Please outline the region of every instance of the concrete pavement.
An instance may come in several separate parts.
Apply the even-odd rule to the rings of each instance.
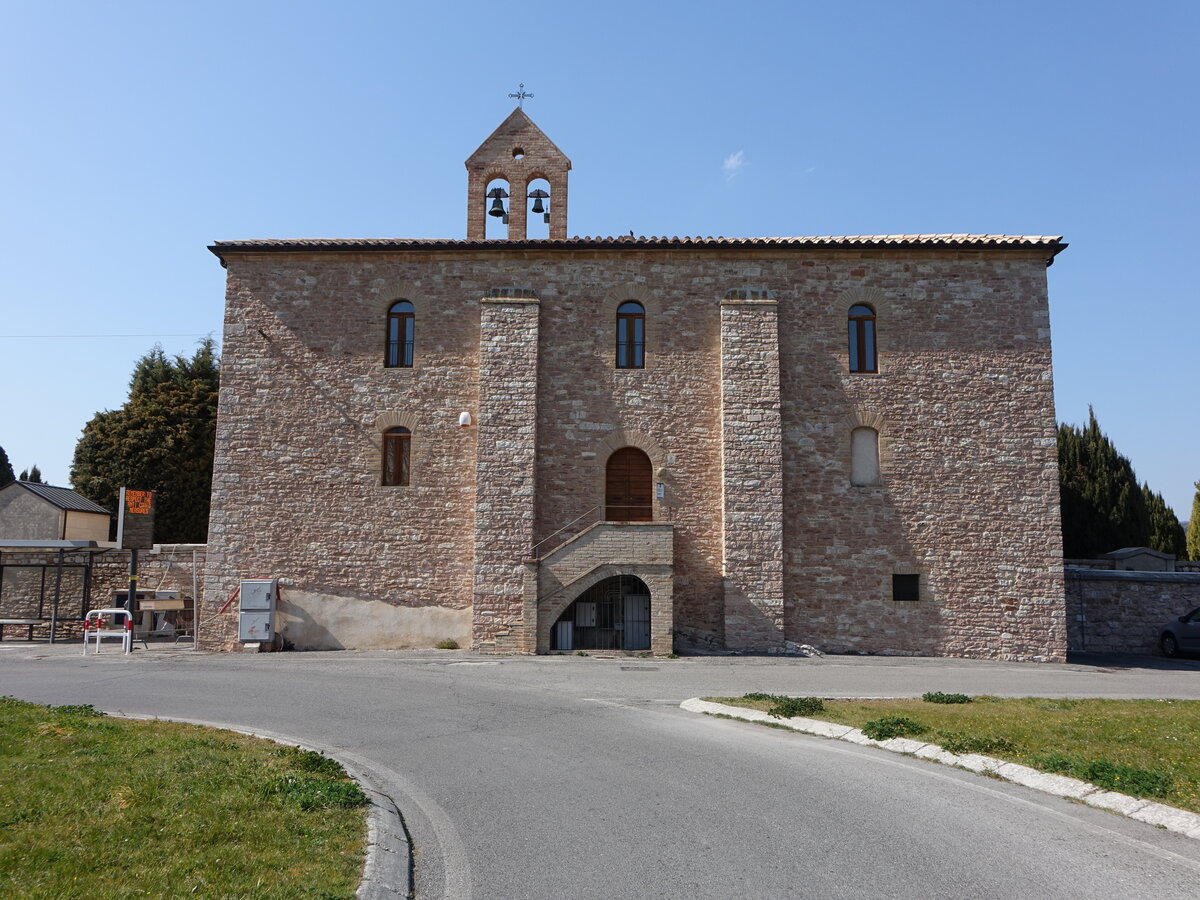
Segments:
[[[1186,838],[1021,787],[879,750],[687,714],[678,705],[689,697],[761,691],[828,696],[915,696],[928,690],[1009,695],[1200,698],[1200,663],[1135,665],[1135,659],[1087,659],[1064,667],[953,660],[835,657],[820,659],[736,658],[636,659],[485,657],[463,652],[212,655],[163,648],[81,657],[78,646],[0,644],[0,692],[43,703],[90,702],[103,709],[214,722],[289,737],[368,765],[402,812],[417,848],[417,896],[484,897],[751,897],[887,895],[897,897],[1125,897],[1154,892],[1156,898],[1193,897],[1200,872],[1200,848]]]

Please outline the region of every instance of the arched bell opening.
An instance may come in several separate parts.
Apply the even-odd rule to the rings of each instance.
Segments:
[[[509,217],[510,205],[509,183],[504,179],[497,178],[488,183],[484,198],[486,210],[485,238],[492,240],[507,240],[509,235]]]
[[[638,448],[627,446],[614,451],[608,459],[606,466],[605,497],[605,520],[611,522],[653,522],[653,503],[654,491],[652,462],[647,454]]]
[[[534,178],[528,184],[526,190],[527,218],[527,238],[532,239],[548,239],[550,234],[551,187],[549,181],[544,178]]]
[[[567,607],[551,629],[551,651],[594,650],[642,651],[651,649],[650,590],[640,578],[632,575],[618,575],[603,580],[589,588]]]

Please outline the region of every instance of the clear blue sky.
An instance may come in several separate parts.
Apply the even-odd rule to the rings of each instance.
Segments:
[[[525,109],[572,159],[570,233],[741,236],[935,232],[1062,234],[1071,245],[1049,271],[1058,418],[1086,422],[1088,403],[1137,472],[1186,519],[1200,469],[1200,405],[1195,357],[1200,318],[1196,297],[1200,3],[1012,2],[1004,4],[892,2],[420,3],[382,2],[76,2],[0,0],[0,94],[4,126],[0,149],[0,386],[0,440],[17,472],[36,463],[51,483],[67,484],[75,440],[93,413],[123,404],[133,362],[158,342],[167,353],[190,353],[199,337],[221,333],[225,272],[204,247],[215,239],[295,237],[463,237],[466,158],[509,112],[518,82],[535,94]]]

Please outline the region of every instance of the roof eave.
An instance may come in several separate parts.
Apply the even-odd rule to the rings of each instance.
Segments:
[[[908,238],[904,236],[769,238],[670,238],[621,236],[601,238],[581,237],[559,240],[360,239],[312,239],[215,242],[207,248],[225,264],[227,255],[250,253],[313,253],[336,252],[374,253],[405,251],[443,252],[536,250],[543,251],[610,250],[673,250],[682,248],[709,250],[874,250],[883,251],[938,250],[1021,252],[1047,253],[1047,265],[1069,245],[1058,236],[999,236],[995,239],[967,237],[963,239]]]

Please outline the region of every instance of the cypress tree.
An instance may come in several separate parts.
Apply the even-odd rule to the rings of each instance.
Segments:
[[[1174,512],[1166,502],[1161,493],[1152,493],[1145,483],[1142,487],[1143,496],[1148,514],[1150,527],[1147,546],[1153,549],[1168,553],[1178,558],[1186,558],[1187,554],[1186,536],[1183,527]]]
[[[1150,538],[1150,518],[1144,495],[1128,459],[1120,454],[1100,428],[1093,409],[1089,406],[1089,423],[1083,430],[1064,423],[1058,427],[1060,489],[1064,551],[1067,558],[1088,558],[1128,546],[1147,546]]]
[[[129,400],[119,409],[97,413],[86,426],[76,447],[71,472],[72,485],[80,494],[115,511],[120,486],[157,491],[154,540],[161,543],[206,541],[219,383],[219,360],[212,339],[206,339],[190,359],[180,356],[168,359],[158,346],[136,363],[130,382]]]
[[[14,474],[10,461],[4,449],[0,446],[0,488],[5,486],[16,480]]]
[[[1196,492],[1194,498],[1187,530],[1187,545],[1188,555],[1191,560],[1200,561],[1200,480],[1195,485]]]

